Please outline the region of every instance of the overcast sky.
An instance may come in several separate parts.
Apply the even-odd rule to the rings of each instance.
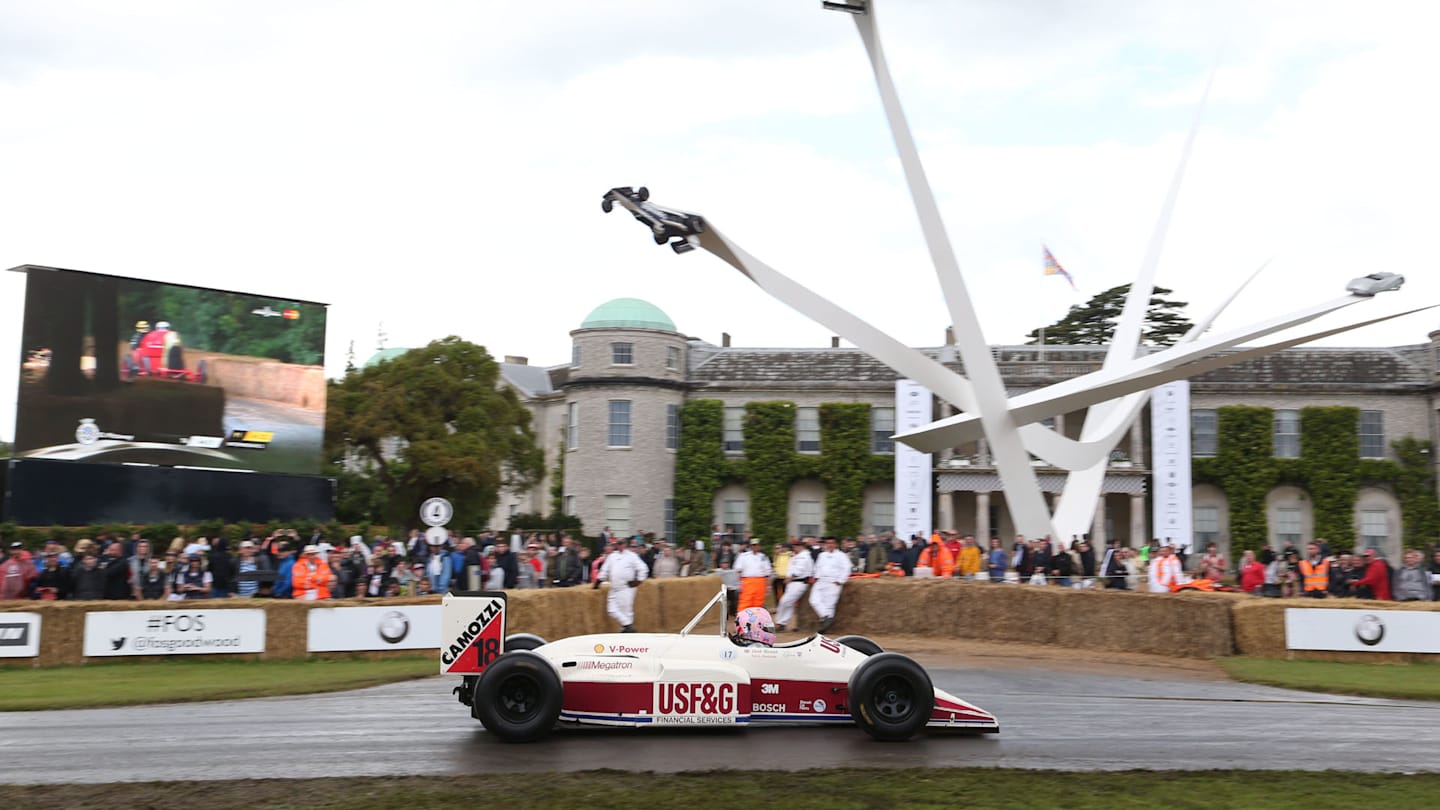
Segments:
[[[622,214],[601,215],[599,196],[611,186],[647,184],[657,202],[703,213],[751,253],[914,345],[937,345],[947,318],[853,21],[810,0],[546,0],[542,2],[263,2],[7,0],[0,2],[0,268],[30,263],[329,302],[328,370],[340,374],[351,342],[361,362],[375,350],[381,322],[390,346],[415,346],[452,334],[545,366],[569,361],[569,334],[596,305],[615,297],[644,297],[668,313],[682,332],[716,342],[727,331],[739,346],[826,346],[829,332],[784,308],[708,253],[675,256]],[[1335,296],[1352,276],[1383,269],[1407,274],[1405,290],[1366,307],[1440,302],[1440,277],[1428,253],[1440,212],[1434,82],[1440,71],[1434,36],[1440,11],[1416,2],[1160,2],[1156,0],[886,0],[879,20],[887,54],[989,341],[1009,344],[1098,291],[1133,279],[1216,54],[1220,68],[1157,278],[1198,316],[1267,258],[1273,264],[1219,324],[1225,328]],[[1422,343],[1440,316],[1426,312],[1343,337],[1342,345]],[[0,272],[0,357],[17,357],[23,277]],[[12,438],[15,365],[0,362],[0,437]],[[1081,289],[1042,275],[1041,244],[1047,243]]]

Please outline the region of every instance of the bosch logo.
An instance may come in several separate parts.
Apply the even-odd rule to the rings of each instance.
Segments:
[[[1371,614],[1365,614],[1360,617],[1355,626],[1355,635],[1360,642],[1367,646],[1375,646],[1383,640],[1385,633],[1385,625],[1377,615]]]
[[[384,613],[377,626],[377,631],[381,639],[388,644],[397,644],[404,640],[410,630],[410,623],[407,616],[402,612],[395,609]]]
[[[735,712],[735,685],[731,683],[657,683],[656,711],[660,714],[692,714],[727,715]]]

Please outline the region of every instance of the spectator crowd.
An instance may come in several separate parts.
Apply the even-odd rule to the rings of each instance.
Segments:
[[[1246,552],[1232,565],[1211,545],[1199,556],[1154,540],[1136,549],[1114,542],[1100,549],[1079,536],[1067,544],[1018,536],[1007,545],[994,538],[983,546],[975,538],[944,530],[905,539],[888,532],[849,538],[795,537],[767,551],[749,535],[714,532],[709,539],[676,544],[646,536],[618,539],[607,529],[600,535],[598,549],[563,532],[493,533],[428,538],[416,529],[403,538],[353,536],[343,543],[332,543],[318,531],[307,539],[287,528],[232,544],[224,538],[176,537],[163,548],[138,533],[79,540],[72,549],[52,539],[34,553],[13,542],[0,566],[0,600],[176,600],[237,597],[311,600],[418,596],[456,590],[548,588],[598,584],[606,556],[620,550],[637,555],[650,579],[719,573],[739,598],[743,577],[747,602],[755,602],[755,589],[763,585],[780,605],[797,554],[808,553],[812,560],[795,568],[813,583],[813,563],[823,551],[838,551],[849,564],[851,577],[894,576],[953,578],[1016,584],[1167,592],[1186,588],[1236,590],[1272,597],[1357,598],[1404,601],[1440,601],[1440,551],[1407,550],[1394,565],[1373,549],[1336,552],[1321,538],[1300,549],[1289,543],[1277,551]]]

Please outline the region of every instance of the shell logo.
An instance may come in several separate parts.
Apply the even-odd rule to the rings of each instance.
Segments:
[[[594,645],[594,649],[595,653],[599,654],[604,652],[604,645],[598,643]]]

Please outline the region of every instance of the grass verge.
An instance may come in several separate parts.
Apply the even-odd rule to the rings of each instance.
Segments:
[[[1440,775],[1214,771],[1066,772],[959,768],[955,769],[838,769],[769,774],[719,771],[666,774],[597,771],[563,774],[512,774],[453,777],[430,776],[85,785],[1,786],[7,807],[16,810],[77,810],[122,807],[160,810],[196,806],[212,810],[231,808],[343,808],[357,810],[403,807],[407,810],[452,810],[456,807],[579,808],[586,810],[683,807],[771,807],[843,810],[878,808],[1104,808],[1245,808],[1261,810],[1367,807],[1381,797],[1386,809],[1433,808],[1440,791]]]
[[[226,661],[218,659],[104,663],[34,669],[0,668],[0,711],[26,711],[183,702],[303,694],[359,688],[437,675],[437,666],[434,655],[377,659],[311,659]]]
[[[1440,700],[1440,664],[1428,663],[1393,664],[1376,664],[1239,657],[1217,659],[1219,664],[1234,680],[1287,688],[1351,695],[1405,699]]]

